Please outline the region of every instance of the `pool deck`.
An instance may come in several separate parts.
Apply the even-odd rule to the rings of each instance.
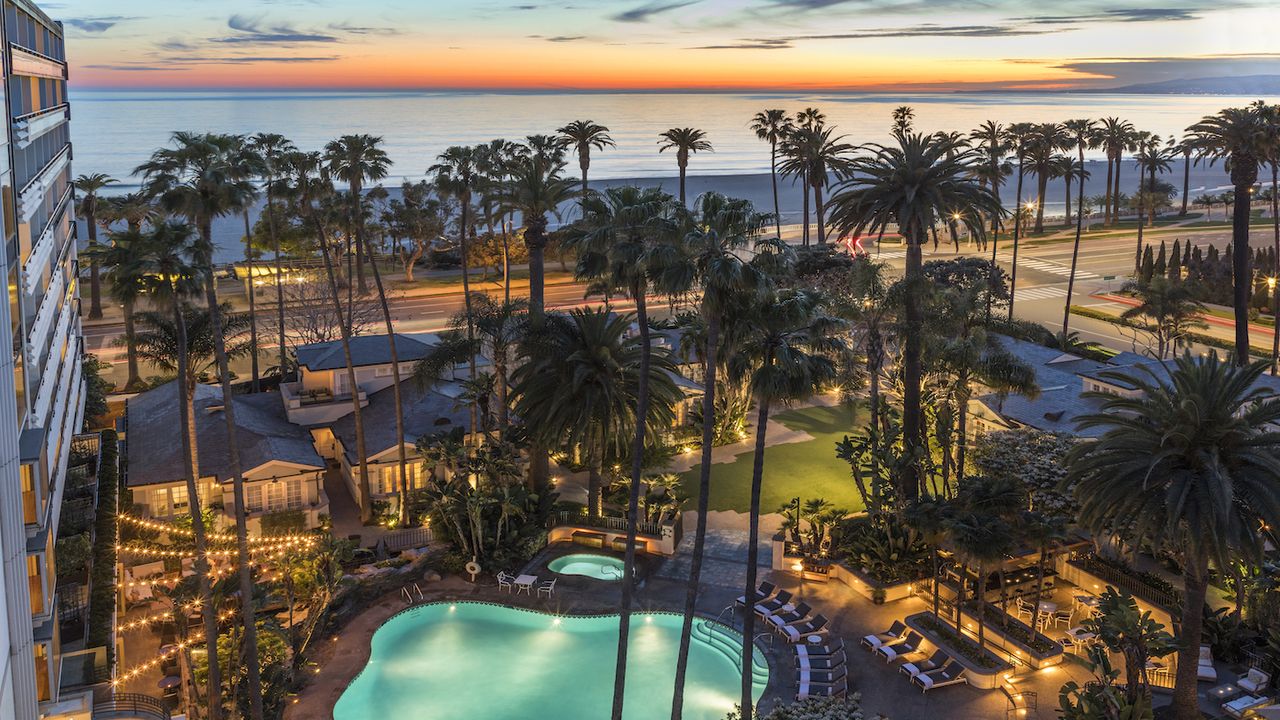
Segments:
[[[887,665],[859,647],[860,637],[886,629],[893,621],[927,608],[915,598],[877,606],[838,583],[801,582],[791,574],[773,573],[761,566],[760,580],[770,579],[829,617],[834,632],[844,638],[848,647],[850,692],[861,693],[863,710],[868,718],[881,714],[892,719],[945,718],[952,720],[987,720],[1004,716],[1008,701],[1000,691],[982,691],[962,685],[923,694],[893,665]],[[389,618],[407,607],[402,597],[390,592],[348,623],[335,640],[327,640],[311,654],[311,681],[284,714],[287,720],[332,719],[332,709],[345,688],[364,667],[369,656],[371,635]],[[493,578],[485,577],[476,585],[456,576],[421,585],[425,601],[484,601],[560,614],[617,613],[621,587],[616,583],[561,576],[553,599],[499,591]],[[709,533],[699,605],[700,615],[715,617],[739,595],[745,571],[745,534],[728,531]],[[685,596],[686,548],[675,559],[650,558],[636,595],[636,611],[682,611]],[[1026,675],[1019,679],[1019,688],[1038,693],[1040,717],[1053,717],[1060,686],[1069,679],[1086,681],[1090,676],[1080,666],[1068,664]],[[766,648],[771,664],[770,683],[759,704],[764,711],[795,699],[794,655],[788,644],[777,642]],[[528,565],[526,570],[545,575],[545,563],[564,552],[583,550],[571,546],[550,548]],[[734,617],[733,622],[740,627],[741,617]]]

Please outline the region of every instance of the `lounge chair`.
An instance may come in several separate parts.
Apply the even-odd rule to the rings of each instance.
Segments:
[[[789,591],[781,590],[773,597],[764,601],[754,604],[754,612],[758,615],[765,617],[794,607],[791,602],[793,596]]]
[[[847,676],[847,668],[844,666],[840,666],[829,670],[800,670],[797,674],[797,681],[801,683],[807,682],[812,685],[831,685],[842,682]]]
[[[861,643],[864,647],[873,650],[890,641],[900,640],[907,633],[907,627],[902,621],[895,621],[887,631],[880,633],[864,636]]]
[[[884,657],[887,663],[891,662],[898,658],[918,652],[923,639],[922,636],[915,632],[911,632],[902,641],[883,644],[874,651],[877,655]]]
[[[541,597],[544,593],[550,599],[553,595],[557,579],[552,579],[552,580],[544,582],[537,588],[537,595]]]
[[[1197,676],[1199,681],[1216,682],[1218,678],[1215,666],[1211,647],[1207,645],[1200,645],[1197,670]]]
[[[952,659],[944,650],[936,650],[929,658],[912,662],[907,662],[900,666],[900,671],[905,674],[911,677],[925,672],[929,672],[940,668]]]
[[[818,645],[812,644],[797,644],[795,647],[797,657],[806,657],[812,659],[823,658],[844,653],[845,646],[843,638],[837,637],[834,641],[827,643]]]
[[[813,635],[824,636],[827,632],[826,626],[829,620],[823,615],[819,614],[802,622],[780,627],[779,631],[785,636],[790,643],[800,643],[806,638]]]
[[[846,664],[847,659],[843,651],[834,655],[815,658],[811,658],[798,655],[796,659],[797,670],[832,670]]]
[[[774,584],[767,582],[760,582],[758,589],[753,592],[753,596],[748,604],[747,596],[740,596],[735,602],[735,606],[746,606],[749,604],[753,606],[770,598],[778,591]]]
[[[1230,717],[1239,719],[1244,717],[1248,711],[1268,705],[1272,701],[1268,698],[1257,695],[1244,695],[1244,696],[1223,704],[1221,707]]]
[[[847,693],[847,676],[841,676],[836,682],[830,683],[813,682],[802,674],[798,682],[797,701],[812,697],[841,697]]]
[[[967,682],[964,676],[965,669],[953,661],[948,661],[942,668],[929,672],[921,673],[911,677],[911,682],[921,687],[923,692],[951,685]]]
[[[1236,685],[1247,692],[1256,695],[1261,693],[1267,686],[1271,679],[1269,674],[1257,668],[1252,668],[1245,677],[1238,680]]]
[[[785,608],[776,613],[770,613],[765,615],[765,619],[770,623],[775,630],[780,630],[783,626],[803,621],[809,618],[809,615],[812,609],[807,603],[801,602],[792,609],[788,610]]]

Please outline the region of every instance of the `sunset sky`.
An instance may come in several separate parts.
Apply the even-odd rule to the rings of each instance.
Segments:
[[[78,87],[277,88],[706,89],[865,90],[1100,87],[1173,79],[1237,75],[1280,74],[1280,50],[1275,39],[1280,13],[1274,0],[1157,1],[1079,0],[1050,2],[1025,0],[333,0],[60,0],[40,3],[50,15],[66,23],[73,84]]]

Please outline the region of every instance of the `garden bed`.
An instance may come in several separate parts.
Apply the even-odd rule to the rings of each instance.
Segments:
[[[999,686],[1001,677],[1013,669],[1011,665],[989,650],[979,647],[976,641],[957,633],[951,625],[934,617],[932,613],[922,612],[906,618],[905,623],[924,637],[932,644],[948,653],[954,660],[965,668],[969,684],[979,689],[994,689]]]
[[[986,642],[995,644],[1018,659],[1037,669],[1059,664],[1064,660],[1064,652],[1061,644],[1049,637],[1035,630],[1022,621],[1003,612],[997,607],[989,603],[984,606],[985,625],[984,632]],[[962,607],[962,616],[966,621],[966,627],[975,633],[978,616],[976,609],[970,604]]]

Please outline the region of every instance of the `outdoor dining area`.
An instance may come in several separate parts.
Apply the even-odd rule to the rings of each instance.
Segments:
[[[499,571],[496,576],[499,590],[504,590],[509,593],[530,595],[534,595],[536,590],[536,596],[540,597],[544,596],[549,599],[553,597],[557,579],[539,582],[539,576],[528,574],[514,575],[505,571]]]

